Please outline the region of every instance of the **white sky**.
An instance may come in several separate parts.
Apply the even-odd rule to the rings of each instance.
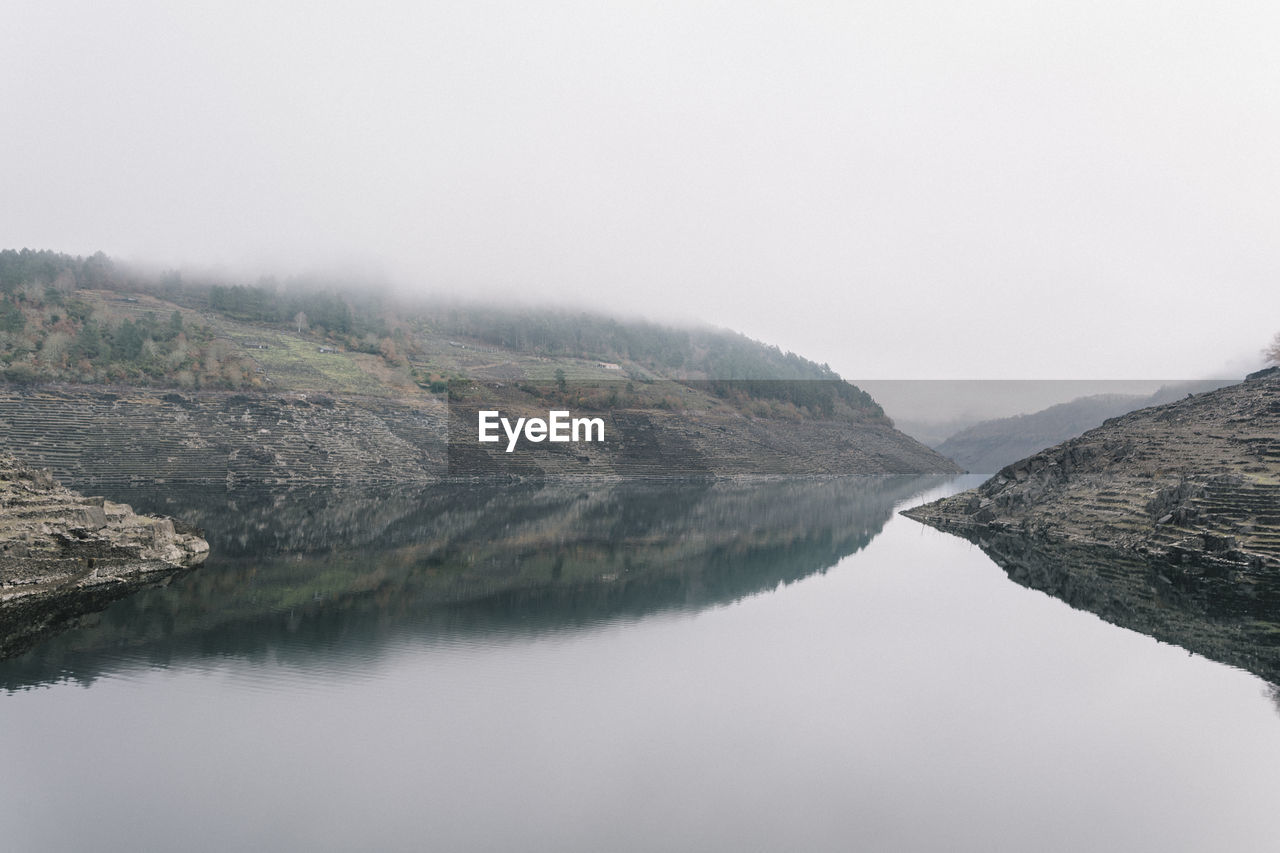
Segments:
[[[660,318],[683,315],[730,327],[826,362],[850,377],[1012,378],[1197,377],[1251,369],[1280,323],[1280,9],[1276,3],[1103,2],[742,2],[76,3],[7,1],[0,10],[0,243],[179,265],[226,264],[291,272],[326,264],[375,263],[407,287],[577,302]]]

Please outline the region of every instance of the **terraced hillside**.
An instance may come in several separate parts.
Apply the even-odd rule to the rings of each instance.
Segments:
[[[50,468],[58,478],[81,485],[147,482],[195,482],[242,483],[427,481],[445,475],[445,404],[430,398],[411,401],[298,394],[276,395],[211,392],[178,393],[152,389],[79,386],[0,385],[0,433],[5,436],[6,447],[31,463]]]
[[[1194,560],[1237,565],[1242,568],[1280,570],[1280,369],[1274,368],[1253,375],[1242,383],[1109,420],[1103,426],[1009,466],[975,490],[908,511],[909,516],[951,530],[1014,528],[1043,535],[1099,543],[1131,551],[1167,556],[1181,563]]]
[[[605,441],[597,443],[523,444],[509,454],[503,444],[480,444],[477,439],[478,410],[493,409],[514,416],[546,417],[548,408],[534,408],[538,401],[506,388],[486,388],[478,398],[470,395],[450,404],[449,472],[451,476],[620,477],[796,476],[804,475],[955,473],[955,465],[882,421],[854,423],[812,419],[801,422],[749,417],[726,407],[685,410],[619,408],[588,411],[604,422]],[[696,395],[697,390],[673,383],[663,384],[675,387]]]
[[[518,310],[397,295],[355,283],[187,282],[177,273],[160,276],[116,264],[101,256],[85,259],[49,252],[0,250],[0,304],[7,318],[0,339],[0,429],[9,450],[78,484],[129,482],[421,482],[447,477],[575,477],[860,474],[953,472],[953,463],[894,429],[875,400],[825,366],[722,329],[671,326],[558,310]],[[552,408],[609,421],[608,440],[597,446],[541,444],[510,454],[476,442],[475,410],[500,404],[505,414],[545,418]]]
[[[1012,463],[1076,436],[1103,423],[1107,419],[1139,409],[1176,401],[1191,393],[1200,393],[1231,384],[1228,380],[1170,383],[1150,395],[1120,394],[1100,394],[1077,398],[1033,413],[982,421],[952,434],[943,441],[929,443],[939,452],[954,460],[969,472],[989,475]]]
[[[515,454],[476,442],[476,409],[426,396],[398,400],[374,397],[208,392],[180,393],[155,389],[83,386],[0,385],[0,430],[7,448],[78,487],[152,483],[300,484],[309,483],[420,483],[455,478],[676,477],[952,472],[950,463],[884,424],[792,423],[746,418],[728,411],[676,412],[632,409],[600,412],[606,423],[606,441],[599,444],[526,444]]]

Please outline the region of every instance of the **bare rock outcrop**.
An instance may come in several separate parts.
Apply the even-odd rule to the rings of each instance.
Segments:
[[[1114,418],[1076,438],[1010,465],[973,490],[903,512],[909,517],[962,535],[1014,530],[1047,538],[1095,544],[1223,571],[1280,572],[1280,368],[1252,374],[1245,382]]]
[[[137,515],[128,505],[81,495],[57,484],[48,470],[28,468],[7,454],[0,454],[0,659],[17,653],[57,627],[143,586],[162,581],[181,570],[201,563],[208,554],[209,544],[194,531],[176,526],[171,519]]]

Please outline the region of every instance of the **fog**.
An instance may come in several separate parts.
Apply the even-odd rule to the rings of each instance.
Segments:
[[[211,265],[286,273],[325,267],[376,269],[404,290],[577,304],[660,319],[694,319],[731,327],[861,378],[1188,378],[1245,373],[1280,326],[1280,179],[1275,152],[1280,129],[1280,10],[1274,4],[1126,3],[509,3],[10,3],[0,11],[0,89],[6,117],[0,139],[0,243],[172,266]]]

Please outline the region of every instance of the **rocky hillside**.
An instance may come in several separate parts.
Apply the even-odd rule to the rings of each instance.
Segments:
[[[1230,383],[1224,380],[1171,384],[1150,395],[1100,394],[1077,398],[1033,413],[983,421],[953,433],[944,440],[930,445],[969,472],[991,474],[1042,449],[1055,445],[1100,425],[1107,419],[1132,411],[1174,401],[1187,395],[1212,390]]]
[[[400,399],[352,395],[265,394],[218,391],[179,393],[145,388],[0,384],[0,427],[9,448],[34,463],[52,469],[58,478],[84,488],[147,483],[291,484],[316,483],[422,483],[451,479],[687,477],[947,473],[957,470],[949,461],[883,423],[797,422],[745,417],[728,409],[685,411],[630,409],[593,411],[605,420],[605,442],[593,444],[524,444],[516,453],[476,441],[476,398],[450,404],[427,396]],[[512,415],[537,414],[536,397],[507,393],[480,398]]]
[[[520,310],[394,295],[359,282],[210,281],[134,271],[100,256],[84,259],[46,252],[0,250],[0,427],[12,451],[79,485],[156,481],[254,483],[421,482],[447,478],[810,475],[954,472],[955,464],[896,430],[872,397],[823,365],[722,329],[671,326],[560,310]],[[551,408],[606,420],[606,440],[596,446],[536,444],[511,454],[476,441],[476,412],[494,407],[514,416],[545,417]]]
[[[243,393],[220,391],[180,393],[147,388],[0,384],[0,427],[11,450],[30,462],[50,468],[60,480],[85,488],[134,483],[269,483],[430,481],[446,473],[446,405],[440,400],[413,398],[403,401],[381,397]]]
[[[1016,581],[1046,591],[1115,622],[1257,672],[1273,681],[1280,679],[1280,367],[1252,374],[1245,382],[1109,420],[1104,425],[1005,468],[976,489],[905,511],[904,515],[978,543]]]
[[[1006,528],[1105,544],[1125,550],[1164,555],[1180,561],[1195,559],[1253,569],[1280,569],[1280,368],[1255,373],[1243,383],[1108,420],[1103,426],[1009,466],[975,490],[907,511],[908,516],[949,529]]]
[[[127,505],[81,495],[57,485],[49,471],[27,468],[9,455],[0,455],[0,658],[15,654],[57,624],[103,606],[108,602],[204,560],[210,548],[203,538],[188,530],[177,530],[170,519],[138,515]]]

